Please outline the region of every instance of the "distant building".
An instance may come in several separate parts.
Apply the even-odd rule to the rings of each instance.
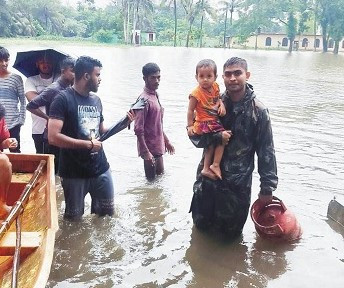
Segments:
[[[288,49],[289,45],[289,40],[286,34],[278,33],[261,33],[256,35],[252,35],[247,39],[245,43],[238,43],[238,39],[234,36],[231,40],[231,47],[240,48],[247,47],[247,48],[270,49]],[[307,34],[303,35],[297,35],[293,43],[293,50],[304,50],[313,51],[315,50],[322,51],[323,47],[322,39],[322,35],[316,35]],[[330,38],[328,42],[328,51],[333,51],[334,47],[334,40]],[[344,40],[341,40],[339,47],[339,52],[344,52]]]
[[[136,45],[140,45],[143,43],[155,42],[156,40],[156,33],[151,31],[132,30],[131,44],[132,43]]]
[[[142,39],[142,43],[151,42],[155,42],[156,40],[156,33],[151,31],[142,31],[141,34]]]

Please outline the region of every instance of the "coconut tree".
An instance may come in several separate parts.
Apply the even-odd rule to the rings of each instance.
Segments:
[[[142,29],[144,22],[145,26],[149,25],[150,21],[148,21],[150,15],[153,13],[154,9],[154,5],[152,1],[153,0],[134,0],[133,3],[133,18],[132,23],[134,32],[137,28],[139,22]],[[135,38],[134,40],[135,35],[133,33],[133,41],[131,42],[135,43]]]
[[[181,0],[181,3],[183,7],[186,14],[186,18],[188,22],[188,29],[186,43],[186,47],[189,47],[189,43],[192,27],[194,21],[200,13],[201,11],[201,0],[197,1],[199,2],[194,2],[194,0]]]
[[[161,5],[161,6],[165,6],[170,7],[172,4],[173,6],[174,24],[174,47],[176,47],[177,41],[177,0],[162,0]]]
[[[224,33],[223,46],[225,49],[226,45],[227,28],[228,20],[228,13],[230,13],[230,26],[232,29],[233,21],[233,14],[236,8],[240,7],[240,5],[242,5],[244,1],[242,0],[229,0],[225,1],[220,1],[219,3],[220,7],[219,11],[224,14],[225,19],[224,22]]]
[[[202,47],[203,29],[203,24],[204,18],[207,14],[210,18],[215,19],[216,17],[216,12],[214,8],[210,5],[209,0],[201,0],[200,5],[201,22],[200,23],[200,32],[199,47]]]

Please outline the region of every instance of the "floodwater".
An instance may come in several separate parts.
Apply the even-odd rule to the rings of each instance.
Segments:
[[[62,190],[58,185],[59,230],[57,234],[53,264],[47,288],[102,288],[119,287],[127,288],[180,287],[209,288],[226,287],[313,288],[323,287],[344,288],[344,229],[326,217],[328,204],[333,197],[344,198],[344,174],[343,170],[344,146],[344,117],[343,70],[344,56],[309,52],[255,51],[238,50],[152,47],[119,48],[111,47],[86,47],[67,45],[58,48],[75,55],[88,55],[99,59],[103,62],[102,80],[98,95],[102,98],[106,125],[110,125],[122,117],[143,89],[141,69],[146,62],[157,62],[161,68],[161,82],[159,90],[162,104],[165,108],[164,129],[176,149],[176,154],[164,156],[166,173],[151,184],[145,180],[142,160],[137,157],[135,136],[132,130],[125,130],[104,142],[105,151],[110,163],[116,191],[116,217],[100,218],[90,215],[90,201],[87,197],[87,210],[81,223],[66,223],[62,218],[64,206]],[[251,80],[258,97],[269,109],[272,121],[278,166],[279,184],[275,194],[294,212],[303,229],[302,240],[292,244],[272,244],[261,239],[256,234],[252,221],[249,217],[241,237],[230,243],[202,234],[194,228],[189,210],[196,170],[202,151],[192,146],[187,137],[185,129],[188,94],[196,84],[194,76],[196,63],[203,58],[212,58],[218,64],[220,88],[223,92],[221,73],[223,63],[231,56],[239,56],[248,59]],[[29,114],[22,134],[23,152],[34,152],[30,135],[31,121]],[[255,172],[252,199],[256,199],[259,189],[259,177]],[[12,54],[28,46],[9,47]]]

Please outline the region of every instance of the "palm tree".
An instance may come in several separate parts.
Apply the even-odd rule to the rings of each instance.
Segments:
[[[203,23],[204,17],[206,14],[210,16],[210,17],[214,19],[216,16],[215,10],[213,9],[208,0],[201,0],[200,5],[201,20],[200,27],[200,47],[202,47],[203,28]]]
[[[176,47],[177,39],[177,7],[177,0],[162,0],[162,1],[161,5],[163,6],[165,5],[169,7],[170,7],[173,2],[174,23],[174,47]]]
[[[193,24],[196,17],[200,14],[201,8],[201,2],[197,1],[199,2],[194,3],[194,0],[181,0],[181,3],[185,11],[187,20],[189,25],[188,32],[187,31],[186,47],[189,47],[189,43],[192,27]]]
[[[154,9],[154,5],[152,1],[150,0],[133,0],[133,18],[132,22],[133,32],[137,29],[139,21],[140,22],[141,29],[144,21],[148,19],[148,16],[152,13]],[[136,42],[134,36],[135,38],[135,33],[133,33],[132,37],[132,43],[135,44]],[[147,21],[145,22],[150,22],[148,21]]]
[[[233,19],[234,8],[237,7],[238,7],[245,1],[239,0],[229,0],[225,1],[220,1],[219,4],[224,8],[220,8],[220,11],[224,12],[225,16],[224,34],[223,45],[224,49],[226,46],[227,26],[228,18],[228,12],[230,12],[230,27],[232,27]],[[230,47],[230,42],[228,47],[229,49]]]

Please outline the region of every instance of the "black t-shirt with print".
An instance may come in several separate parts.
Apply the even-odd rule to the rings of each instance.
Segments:
[[[70,87],[60,93],[55,98],[50,107],[50,118],[58,119],[63,121],[63,125],[61,133],[70,137],[78,139],[89,140],[93,138],[99,138],[99,126],[103,121],[102,106],[100,98],[96,95],[92,93],[87,97],[78,94],[73,88]],[[99,151],[95,153],[91,153],[88,149],[69,149],[61,148],[60,152],[59,175],[66,178],[83,178],[96,177],[105,172],[109,169],[109,164],[107,161],[103,148]]]

